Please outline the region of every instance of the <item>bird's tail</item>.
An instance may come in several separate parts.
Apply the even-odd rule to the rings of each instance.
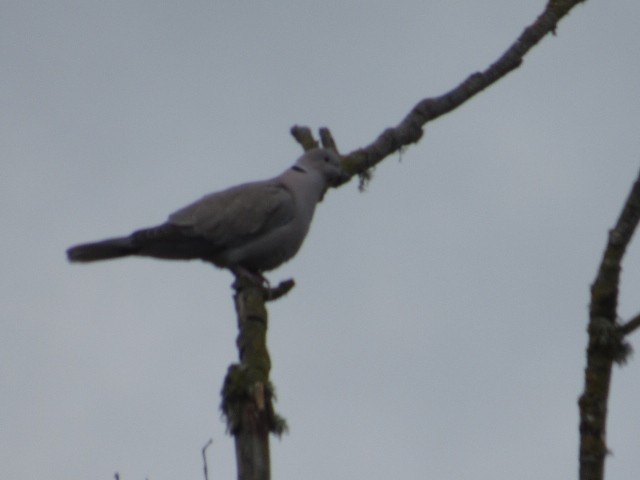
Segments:
[[[67,251],[67,256],[70,262],[89,262],[122,257],[134,254],[136,250],[130,237],[122,237],[120,238],[114,238],[92,243],[83,244],[71,247]]]

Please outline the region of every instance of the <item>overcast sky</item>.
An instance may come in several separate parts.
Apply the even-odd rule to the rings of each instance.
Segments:
[[[0,239],[0,470],[4,479],[111,479],[117,470],[122,480],[203,479],[200,448],[213,437],[208,453],[211,480],[235,478],[233,444],[219,415],[219,392],[227,366],[237,358],[230,274],[201,263],[130,259],[81,266],[68,264],[63,251],[72,244],[122,234],[162,222],[169,213],[211,191],[280,173],[302,152],[287,132],[292,125],[328,126],[345,153],[367,144],[385,128],[396,124],[419,99],[441,94],[495,60],[544,7],[545,0],[315,1],[7,1],[0,2],[0,216],[4,222]],[[268,275],[273,283],[294,276],[298,286],[286,297],[270,305],[269,340],[279,411],[288,421],[291,433],[272,443],[273,479],[568,479],[577,477],[578,422],[577,399],[582,389],[589,291],[605,242],[640,166],[640,5],[636,0],[590,1],[579,7],[513,73],[454,112],[429,125],[421,142],[380,165],[366,194],[358,193],[355,182],[329,193],[317,211],[309,237],[296,259]],[[640,471],[640,358],[614,373],[610,406],[608,479],[636,479]],[[625,261],[619,314],[625,319],[640,312],[640,248],[636,239]]]

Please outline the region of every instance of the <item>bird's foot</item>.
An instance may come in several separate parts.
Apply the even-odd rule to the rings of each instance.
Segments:
[[[236,282],[243,280],[248,282],[253,285],[260,286],[267,289],[270,289],[270,284],[267,278],[263,276],[260,272],[255,272],[239,266],[231,270],[236,277]]]
[[[265,293],[265,300],[269,301],[278,299],[288,293],[295,285],[294,279],[288,279],[280,282],[276,287],[272,287],[268,279],[259,272],[254,272],[241,267],[237,267],[232,270],[236,278],[236,279],[232,286],[236,290],[238,290],[248,283],[251,286],[257,286],[262,288]]]

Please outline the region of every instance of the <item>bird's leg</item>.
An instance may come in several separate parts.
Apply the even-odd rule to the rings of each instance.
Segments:
[[[271,287],[269,280],[260,273],[251,271],[242,267],[233,267],[232,272],[236,277],[233,287],[237,290],[243,280],[252,284],[253,285],[257,285],[263,288],[265,293],[265,300],[270,301],[278,299],[288,293],[295,285],[294,279],[289,279],[282,281],[275,287]]]
[[[251,271],[243,267],[237,266],[232,269],[232,273],[237,277],[242,278],[250,282],[261,286],[269,290],[271,288],[268,279],[258,272]]]

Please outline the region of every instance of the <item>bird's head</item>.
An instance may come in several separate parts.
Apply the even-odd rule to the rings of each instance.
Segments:
[[[296,162],[293,168],[301,171],[319,174],[323,176],[328,186],[337,186],[349,180],[350,176],[342,169],[340,158],[337,153],[332,150],[324,148],[315,148],[304,153]]]

